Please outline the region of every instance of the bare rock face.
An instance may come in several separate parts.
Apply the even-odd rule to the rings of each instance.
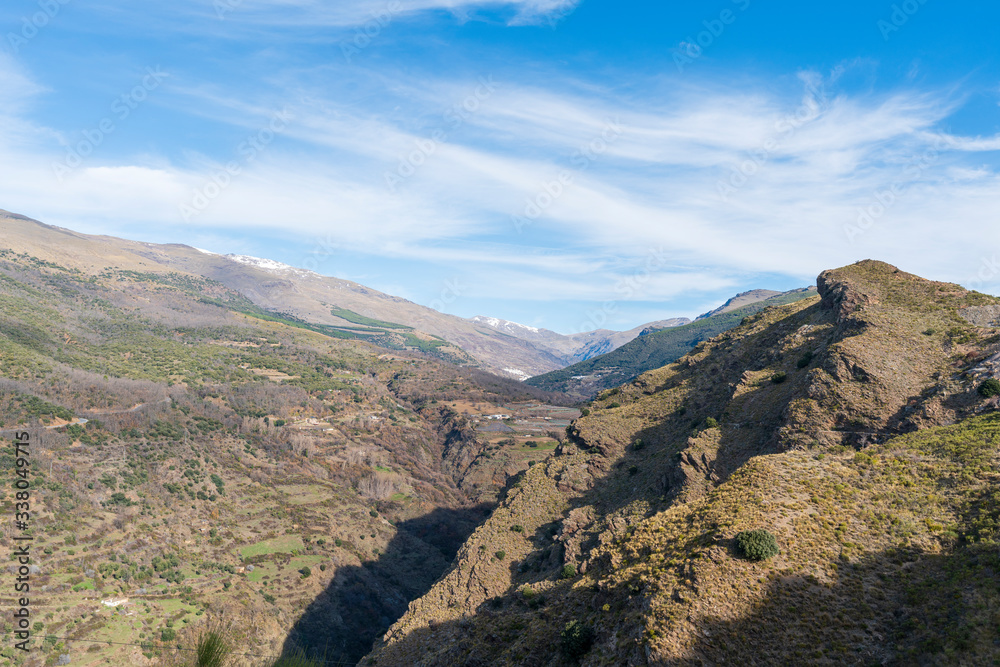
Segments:
[[[959,310],[959,315],[971,324],[981,327],[1000,327],[1000,306],[993,305],[991,306],[972,306]]]
[[[834,310],[838,319],[843,320],[848,318],[850,314],[873,301],[873,296],[858,289],[856,285],[849,279],[845,279],[839,271],[824,271],[817,279],[817,289],[821,297],[821,307],[826,310]],[[895,272],[899,272],[896,268],[884,263],[866,260],[867,264]]]

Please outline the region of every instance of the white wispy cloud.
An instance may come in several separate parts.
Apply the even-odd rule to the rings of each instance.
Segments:
[[[329,2],[318,0],[176,0],[158,7],[131,7],[116,3],[94,3],[93,7],[118,21],[124,22],[140,20],[147,21],[152,10],[161,20],[160,26],[179,31],[201,33],[237,32],[248,27],[282,28],[319,27],[346,29],[369,25],[381,29],[397,21],[418,18],[429,12],[449,12],[459,20],[501,20],[510,25],[553,24],[573,11],[580,0],[358,0]]]
[[[404,77],[380,72],[381,97],[346,96],[340,91],[364,84],[366,72],[331,69],[299,75],[274,76],[251,92],[179,75],[165,86],[166,106],[254,132],[281,108],[293,118],[278,138],[189,221],[178,212],[232,156],[233,152],[207,155],[194,144],[186,162],[145,155],[110,160],[96,154],[61,183],[53,176],[52,163],[63,156],[54,131],[31,124],[31,102],[44,88],[8,61],[0,60],[0,81],[13,102],[1,112],[8,127],[32,127],[15,139],[8,130],[0,133],[0,206],[67,226],[136,229],[153,224],[182,235],[281,231],[299,239],[334,236],[341,247],[385,258],[454,266],[483,298],[668,301],[683,293],[710,293],[736,285],[748,274],[780,274],[809,282],[818,270],[874,256],[916,272],[969,283],[983,258],[1000,251],[994,215],[1000,207],[999,137],[961,137],[943,129],[962,100],[944,91],[912,88],[879,95],[838,90],[834,79],[809,72],[797,89],[776,90],[754,85],[701,87],[653,82],[642,98],[575,82],[549,86],[496,72],[496,87],[457,123],[446,113],[474,94],[481,83],[438,77],[416,87]],[[615,296],[617,283],[641,270],[652,248],[662,248],[679,268],[659,266],[639,291]],[[385,180],[416,154],[420,163],[392,189]],[[512,221],[534,203],[537,212],[520,231]],[[554,11],[563,3],[523,3],[522,9]],[[570,177],[554,196],[551,186],[563,172]],[[610,122],[621,128],[606,135]]]

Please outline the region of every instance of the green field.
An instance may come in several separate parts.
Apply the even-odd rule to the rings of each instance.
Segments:
[[[376,327],[386,329],[400,329],[411,330],[412,327],[396,323],[389,322],[367,317],[347,309],[336,307],[331,309],[331,314],[335,316],[355,324],[371,327]]]
[[[275,488],[287,494],[286,502],[293,505],[304,505],[321,503],[332,497],[330,490],[326,487],[319,485],[282,485]]]
[[[256,543],[242,548],[239,551],[244,558],[251,558],[257,556],[278,553],[290,553],[294,550],[300,550],[304,548],[303,543],[300,536],[294,535],[289,535],[275,538]]]

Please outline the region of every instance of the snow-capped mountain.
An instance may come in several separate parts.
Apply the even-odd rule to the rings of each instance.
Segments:
[[[574,362],[588,359],[595,356],[609,352],[639,336],[642,331],[648,329],[653,330],[685,324],[691,321],[686,318],[676,318],[643,324],[631,330],[622,332],[603,329],[567,335],[494,317],[482,316],[475,316],[468,321],[507,335],[527,341],[540,348],[547,349],[555,355]]]
[[[493,329],[519,337],[525,337],[525,333],[539,334],[543,331],[538,328],[494,317],[480,316],[470,318],[471,321],[479,324],[483,324]],[[553,334],[556,332],[548,332]]]
[[[226,254],[225,257],[233,261],[260,269],[271,273],[282,274],[293,273],[300,276],[311,275],[316,275],[315,273],[307,270],[297,268],[287,264],[273,260],[245,255],[235,254]]]

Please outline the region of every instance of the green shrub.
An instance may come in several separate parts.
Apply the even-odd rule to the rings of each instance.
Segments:
[[[808,351],[798,360],[796,365],[799,369],[804,368],[810,364],[813,358],[813,352]]]
[[[988,398],[1000,395],[1000,381],[994,378],[990,378],[981,383],[978,388],[978,393],[982,396]]]
[[[102,503],[105,507],[114,506],[121,506],[128,507],[136,504],[128,498],[123,492],[117,492],[112,494],[110,499]]]
[[[512,532],[522,533],[524,530],[523,526],[519,525],[520,524],[516,524],[509,527]]]
[[[575,620],[567,623],[561,634],[561,651],[568,657],[572,659],[578,659],[587,653],[591,648],[595,640],[595,631],[590,627],[582,624]]]
[[[780,384],[784,382],[787,378],[787,374],[784,372],[777,372],[771,376],[771,382],[775,384]]]
[[[590,415],[590,411],[589,408],[582,408],[581,411],[581,416],[585,417]]]
[[[161,641],[166,642],[173,641],[176,637],[176,631],[171,628],[166,628],[161,631]]]
[[[571,564],[565,564],[560,573],[560,579],[568,579],[572,578],[576,576],[577,572],[575,565]]]
[[[310,567],[306,566],[299,570],[300,575],[301,573],[302,578],[306,578],[310,576],[311,576],[311,571]]]
[[[718,421],[712,417],[708,417],[705,421],[706,428],[714,428],[718,426]]]
[[[779,554],[779,549],[775,537],[768,531],[764,529],[757,529],[753,530],[740,532],[736,537],[736,543],[739,550],[744,556],[750,560],[757,561],[765,560]]]
[[[500,551],[495,552],[495,557],[499,560],[503,560],[506,556],[506,552],[502,550],[498,550]]]
[[[612,402],[605,406],[609,409],[612,409],[621,407],[621,404],[617,402]]]

